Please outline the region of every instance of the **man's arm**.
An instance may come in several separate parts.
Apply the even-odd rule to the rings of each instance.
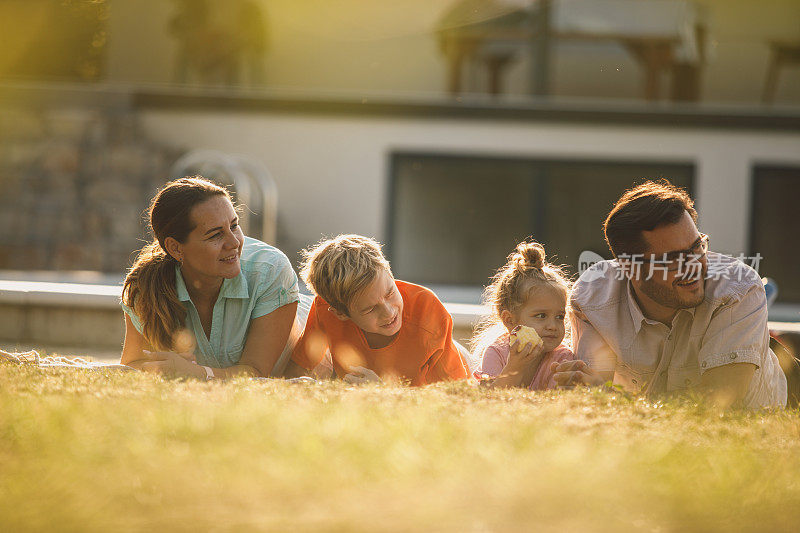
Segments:
[[[735,363],[717,367],[707,371],[701,376],[700,391],[714,404],[724,408],[730,407],[741,401],[746,396],[751,381],[757,367],[750,363]]]
[[[713,316],[706,331],[698,358],[702,373],[700,387],[702,392],[715,403],[724,407],[729,407],[746,399],[755,370],[762,365],[763,361],[769,350],[769,338],[766,299],[762,286],[755,285],[740,300],[720,308]]]
[[[581,372],[574,375],[560,376],[555,380],[569,380],[570,384],[596,384],[599,378],[601,384],[613,380],[617,361],[617,356],[581,311],[579,307],[573,301],[570,319],[572,333],[573,349],[576,359],[586,363],[590,372],[595,375],[591,379],[592,383],[585,383],[586,368],[582,364]],[[566,362],[563,369],[559,369],[558,372],[565,372],[576,366]],[[559,382],[560,386],[566,384]]]

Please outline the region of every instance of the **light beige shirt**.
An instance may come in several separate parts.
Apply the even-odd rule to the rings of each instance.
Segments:
[[[630,283],[622,276],[618,261],[603,261],[586,270],[576,283],[571,296],[572,315],[571,320],[575,355],[597,371],[614,371],[614,382],[631,391],[652,394],[677,391],[698,385],[702,374],[709,369],[733,363],[752,363],[757,367],[744,400],[745,405],[752,408],[785,406],[787,397],[786,379],[776,356],[769,347],[766,299],[763,285],[756,271],[734,258],[709,251],[708,256],[709,269],[705,285],[705,298],[698,307],[679,310],[670,326],[645,318],[631,292]]]

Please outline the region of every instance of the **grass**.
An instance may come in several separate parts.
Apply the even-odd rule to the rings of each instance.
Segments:
[[[605,392],[581,390],[540,393],[488,390],[461,382],[416,389],[381,386],[351,387],[337,381],[313,385],[249,380],[226,382],[171,381],[140,373],[109,373],[0,364],[0,523],[6,531],[270,530],[281,531],[723,531],[795,531],[800,517],[800,415],[799,411],[719,413],[687,400],[654,404]]]

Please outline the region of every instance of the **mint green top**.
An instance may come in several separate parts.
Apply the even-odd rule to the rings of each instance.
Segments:
[[[210,338],[206,337],[197,310],[188,293],[180,268],[176,266],[176,288],[178,298],[187,309],[186,326],[194,335],[196,341],[195,356],[198,364],[219,368],[232,366],[239,363],[251,320],[270,313],[284,305],[298,301],[299,297],[297,277],[287,257],[279,249],[246,236],[240,260],[241,272],[237,277],[224,280],[213,308]],[[137,331],[142,332],[142,322],[132,309],[122,303],[123,310],[130,318]]]

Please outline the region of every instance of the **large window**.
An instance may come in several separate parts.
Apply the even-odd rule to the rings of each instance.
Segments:
[[[757,165],[753,172],[752,221],[750,249],[750,256],[759,254],[763,257],[759,266],[760,275],[774,278],[779,288],[778,301],[788,303],[800,303],[800,268],[800,248],[797,244],[800,233],[800,218],[796,215],[800,201],[800,167]],[[786,216],[792,212],[794,216]]]
[[[565,161],[398,153],[393,156],[389,217],[389,252],[397,277],[422,283],[453,285],[483,285],[520,240],[530,236],[543,243],[549,256],[556,262],[568,265],[572,273],[576,271],[579,254],[586,249],[609,256],[602,234],[602,221],[623,191],[646,178],[668,178],[675,184],[692,191],[694,166],[687,163],[597,161]]]

